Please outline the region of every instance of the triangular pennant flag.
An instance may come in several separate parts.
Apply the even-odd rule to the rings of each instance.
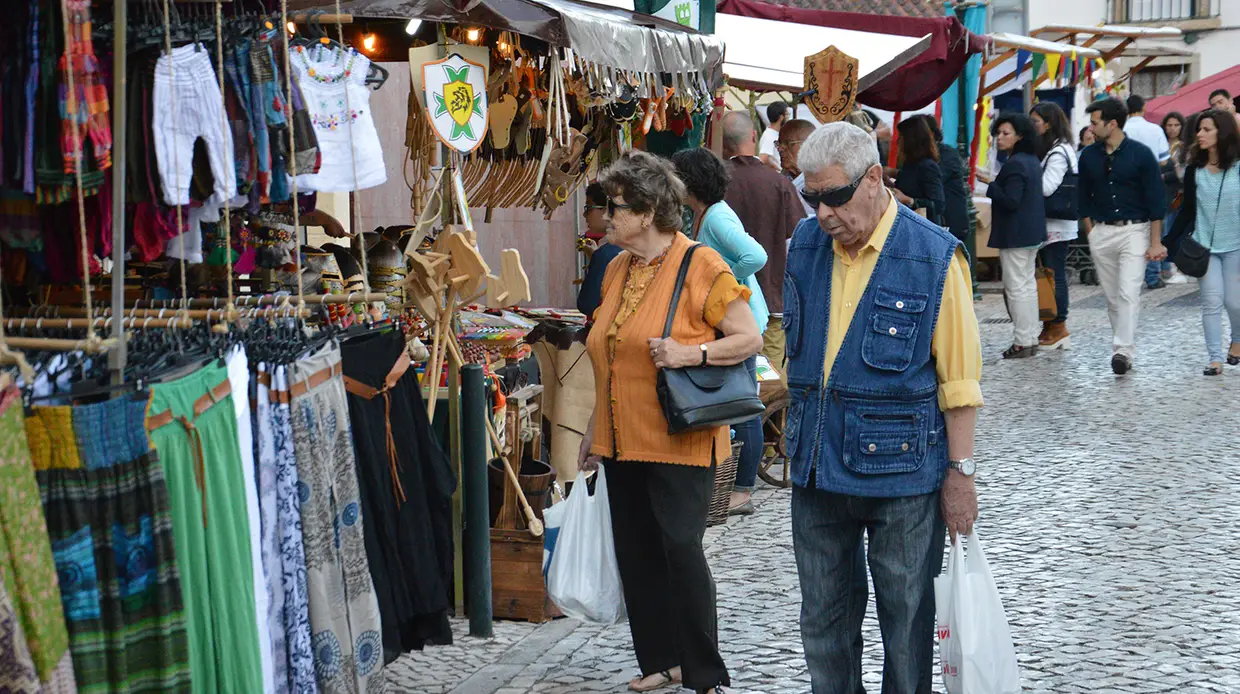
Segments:
[[[1062,58],[1062,56],[1058,54],[1051,54],[1046,56],[1046,60],[1048,71],[1048,80],[1052,82],[1056,81],[1060,73],[1060,69]]]
[[[1079,69],[1080,67],[1077,52],[1073,49],[1071,56],[1072,64],[1071,62],[1070,84],[1076,84],[1079,79]]]
[[[1030,51],[1021,49],[1017,51],[1016,60],[1016,65],[1015,72],[1018,77],[1020,76],[1031,55]]]
[[[1031,79],[1036,80],[1041,73],[1045,65],[1045,56],[1039,52],[1032,55],[1031,74]]]

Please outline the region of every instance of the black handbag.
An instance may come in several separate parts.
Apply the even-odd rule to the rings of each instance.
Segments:
[[[1189,233],[1179,243],[1179,248],[1173,262],[1183,274],[1196,278],[1201,278],[1205,276],[1208,270],[1211,250],[1194,239],[1193,234]],[[1216,203],[1215,219],[1217,220],[1218,212],[1221,205],[1221,196],[1226,177],[1226,171],[1224,171],[1223,179],[1220,183],[1218,199]],[[1213,230],[1211,230],[1211,242],[1213,239]]]
[[[757,383],[753,374],[741,363],[729,366],[696,366],[680,368],[663,368],[659,370],[656,387],[658,398],[668,425],[669,435],[736,424],[749,420],[763,413],[765,408],[759,397]],[[693,253],[702,244],[695,244],[686,251],[679,270],[667,314],[663,335],[665,339],[670,337],[674,319]]]
[[[1071,170],[1071,159],[1061,151],[1057,152],[1067,160],[1068,168],[1060,185],[1052,194],[1044,199],[1046,218],[1050,219],[1079,220],[1077,189],[1079,174]],[[1057,150],[1053,150],[1048,157],[1055,154]]]

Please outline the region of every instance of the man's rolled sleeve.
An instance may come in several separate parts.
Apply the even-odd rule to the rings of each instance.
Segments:
[[[972,283],[963,252],[958,250],[951,261],[942,295],[940,310],[932,342],[932,353],[936,362],[936,373],[939,386],[938,393],[939,407],[944,410],[966,407],[981,407],[983,403],[980,385],[982,363],[979,330],[973,306]]]

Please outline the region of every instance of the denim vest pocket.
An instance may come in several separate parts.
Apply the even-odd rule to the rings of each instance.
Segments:
[[[788,358],[796,357],[800,350],[801,324],[801,315],[802,311],[801,298],[795,281],[790,275],[786,275],[783,284],[783,295],[784,309],[782,321],[782,326],[785,336],[785,353]]]
[[[857,398],[845,397],[840,399],[844,410],[844,435],[843,462],[848,469],[859,475],[876,475],[909,473],[920,469],[925,461],[931,415],[924,402],[880,401]]]
[[[870,330],[866,332],[862,342],[862,358],[867,365],[879,370],[900,372],[904,371],[910,366],[915,348],[918,329],[918,322],[911,317],[881,311],[877,311],[870,316]]]
[[[794,461],[801,442],[801,421],[805,411],[809,392],[808,388],[794,388],[790,388],[791,394],[791,400],[788,406],[783,435],[784,443],[784,455],[789,462]]]

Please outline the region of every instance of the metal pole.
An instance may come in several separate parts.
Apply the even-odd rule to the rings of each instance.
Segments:
[[[112,109],[113,120],[112,129],[113,148],[112,183],[112,245],[113,261],[111,273],[111,299],[113,315],[122,315],[124,304],[126,201],[126,144],[127,96],[127,0],[114,0],[113,84]],[[124,337],[124,321],[114,321],[111,336],[117,343],[109,352],[109,366],[113,383],[118,385],[123,383],[127,359],[127,349]]]
[[[470,636],[491,637],[493,630],[493,620],[488,485],[485,417],[487,412],[482,366],[470,363],[461,369],[462,393],[462,427],[461,431],[465,529],[466,591],[469,601]]]

